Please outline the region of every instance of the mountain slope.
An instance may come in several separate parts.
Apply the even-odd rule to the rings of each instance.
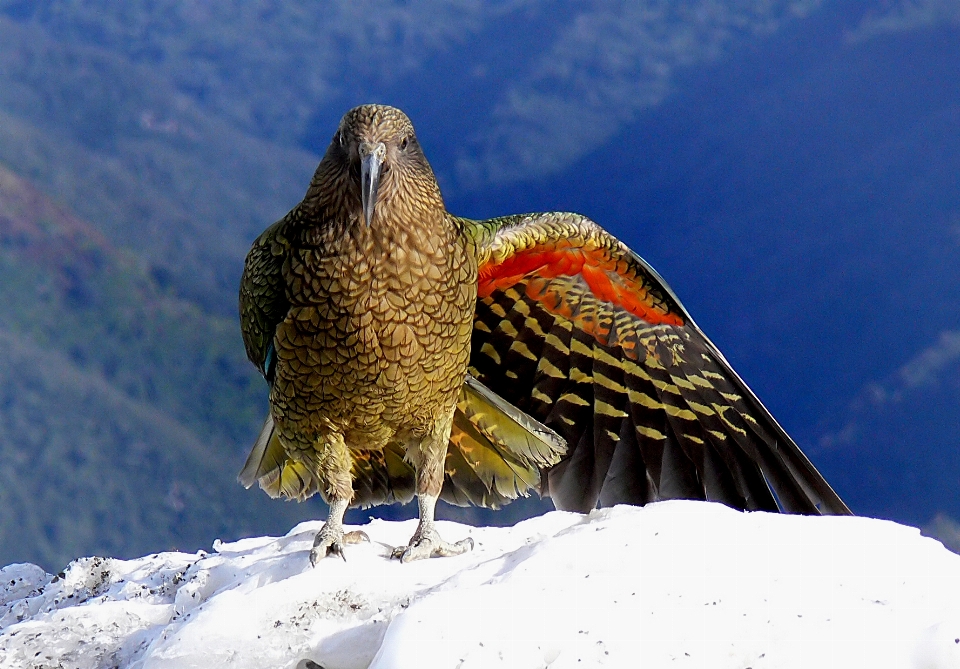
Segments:
[[[162,291],[137,259],[110,246],[101,234],[0,165],[0,300],[7,314],[0,325],[0,471],[0,562],[33,561],[55,569],[78,551],[128,556],[164,548],[205,546],[215,536],[240,536],[318,514],[317,505],[270,504],[265,496],[242,490],[234,479],[265,406],[265,388],[243,356],[235,324]]]

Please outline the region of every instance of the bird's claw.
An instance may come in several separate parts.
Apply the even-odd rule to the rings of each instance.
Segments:
[[[395,548],[392,553],[392,558],[397,559],[404,563],[431,557],[448,557],[462,554],[474,549],[474,543],[471,537],[452,543],[444,541],[437,535],[419,537],[415,536],[408,545]]]
[[[310,553],[310,564],[315,567],[319,560],[330,555],[339,556],[345,563],[346,557],[343,549],[344,545],[370,541],[369,536],[364,532],[358,530],[344,533],[341,527],[329,527],[325,524],[316,537]]]

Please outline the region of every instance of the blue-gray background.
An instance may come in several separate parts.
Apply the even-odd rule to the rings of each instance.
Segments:
[[[245,253],[256,234],[297,202],[343,111],[362,102],[385,102],[409,112],[453,212],[477,218],[529,210],[566,209],[587,213],[657,267],[721,350],[856,512],[949,531],[960,503],[960,0],[848,1],[646,1],[428,0],[402,2],[0,1],[0,295],[6,303],[0,335],[0,563],[30,559],[52,569],[81,554],[135,555],[176,547],[187,551],[253,532],[285,532],[295,521],[323,514],[322,505],[274,502],[233,482],[265,407],[265,388],[244,358],[235,323],[236,288]],[[527,504],[497,517],[467,512],[467,520],[502,523],[543,507]]]

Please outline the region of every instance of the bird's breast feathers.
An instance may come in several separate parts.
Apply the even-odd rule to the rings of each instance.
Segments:
[[[361,313],[371,310],[380,321],[408,322],[430,318],[445,323],[453,323],[471,316],[476,295],[476,263],[464,237],[451,227],[430,227],[389,225],[385,222],[379,225],[350,227],[336,240],[324,239],[322,244],[300,244],[293,247],[285,271],[286,287],[291,305],[318,306],[322,312],[333,310],[339,317],[346,313]]]
[[[342,235],[337,246],[293,245],[284,272],[291,308],[277,332],[278,374],[292,394],[302,394],[313,407],[343,405],[339,410],[349,414],[358,404],[403,405],[410,409],[439,395],[453,397],[459,387],[468,357],[476,299],[476,265],[464,239],[451,228],[429,235],[421,231],[383,230],[376,225]]]

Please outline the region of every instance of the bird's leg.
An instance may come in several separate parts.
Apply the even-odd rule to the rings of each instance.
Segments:
[[[352,459],[341,434],[333,434],[328,439],[318,440],[317,453],[318,471],[324,486],[324,496],[329,505],[328,517],[324,525],[316,536],[310,555],[311,564],[315,567],[319,560],[329,555],[336,555],[346,560],[343,550],[345,544],[358,543],[365,540],[369,542],[369,538],[363,531],[354,531],[345,534],[343,530],[343,517],[353,493],[351,475]]]
[[[399,558],[403,563],[431,557],[445,557],[459,555],[473,549],[474,543],[471,537],[452,543],[442,540],[434,525],[434,510],[439,495],[418,494],[418,501],[420,521],[417,529],[407,547],[399,547],[394,550],[393,557]]]
[[[434,524],[435,508],[442,487],[444,472],[443,468],[452,420],[452,411],[449,420],[439,425],[433,434],[422,442],[411,454],[417,473],[417,495],[420,521],[416,530],[407,547],[397,547],[392,555],[405,562],[436,556],[443,557],[459,555],[473,549],[473,541],[470,537],[452,544],[442,540]]]
[[[337,555],[345,559],[342,549],[344,535],[342,523],[343,516],[348,505],[348,501],[341,499],[336,499],[330,501],[328,516],[326,521],[321,529],[317,534],[310,555],[310,561],[313,566],[321,559],[329,555]]]
[[[311,565],[316,566],[317,562],[324,557],[331,555],[339,556],[346,562],[343,546],[347,544],[355,544],[370,540],[368,535],[364,532],[359,530],[344,533],[342,522],[343,516],[348,505],[346,500],[339,499],[331,502],[327,520],[316,536],[310,555]]]

